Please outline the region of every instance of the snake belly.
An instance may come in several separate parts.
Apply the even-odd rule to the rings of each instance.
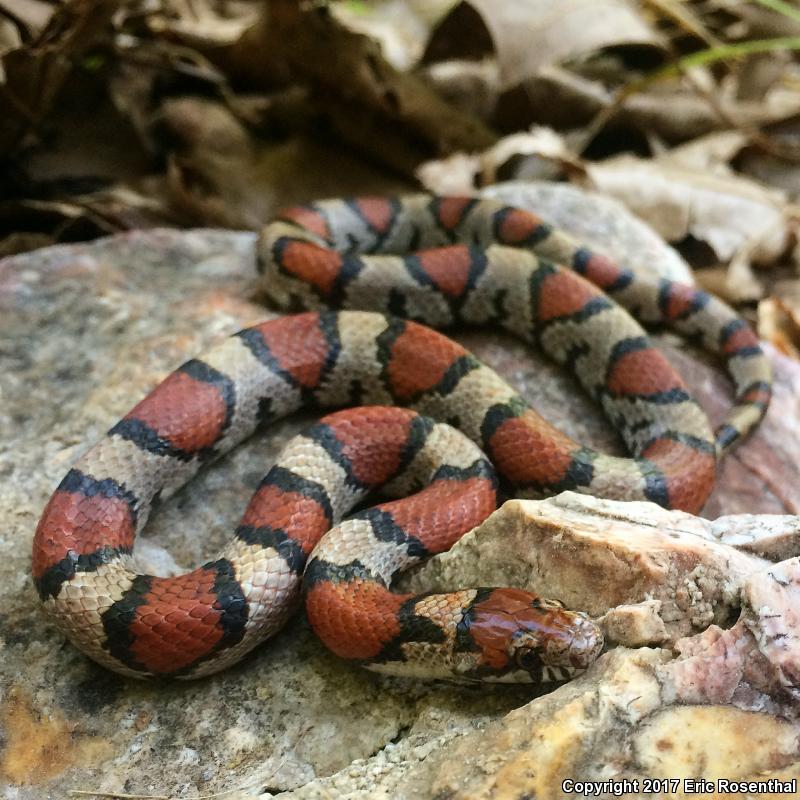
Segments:
[[[494,510],[496,469],[509,494],[538,497],[568,489],[616,499],[642,499],[697,512],[712,489],[717,458],[764,417],[771,391],[771,371],[752,331],[728,306],[695,288],[663,280],[649,282],[552,229],[531,213],[487,200],[423,196],[335,200],[287,209],[262,232],[257,251],[268,295],[282,307],[337,308],[290,315],[245,329],[170,374],[77,462],[50,498],[34,537],[33,577],[43,604],[69,638],[93,659],[125,675],[194,677],[218,671],[282,627],[298,600],[305,566],[305,602],[312,627],[334,652],[375,670],[419,677],[525,681],[564,679],[586,668],[602,648],[602,634],[586,616],[518,589],[468,589],[448,594],[413,597],[391,592],[392,576],[428,555],[444,550]],[[260,426],[305,406],[329,408],[367,405],[329,416],[288,446],[260,486],[227,547],[216,559],[187,574],[165,578],[137,573],[132,545],[155,501],[182,486],[201,466],[235,446]],[[442,327],[460,323],[499,325],[537,345],[570,370],[602,408],[631,451],[631,458],[614,458],[582,446],[546,423],[507,383],[463,348],[420,322]],[[623,307],[647,323],[668,325],[724,357],[737,397],[725,422],[714,432],[682,380]],[[364,494],[384,484],[390,492],[411,495],[341,520]]]

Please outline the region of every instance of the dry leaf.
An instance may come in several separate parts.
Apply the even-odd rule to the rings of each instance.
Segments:
[[[800,361],[800,281],[780,281],[773,289],[773,296],[763,299],[758,306],[758,332],[760,337],[770,342],[781,352]]]
[[[676,242],[690,236],[709,245],[719,260],[728,261],[741,251],[748,249],[753,263],[770,265],[785,252],[790,242],[790,227],[784,215],[786,197],[782,192],[765,188],[750,180],[733,175],[715,175],[682,167],[667,161],[648,161],[631,156],[622,156],[600,163],[587,165],[588,175],[598,189],[620,200],[661,234],[667,241]]]
[[[627,0],[560,0],[556,4],[550,0],[468,0],[469,5],[476,10],[491,37],[500,66],[503,85],[509,87],[518,84],[536,73],[541,67],[586,55],[606,47],[626,45],[635,45],[661,49],[663,45],[661,38],[643,19],[635,5]],[[433,40],[429,47],[441,51]],[[446,30],[447,21],[445,17],[441,29]]]
[[[471,195],[477,187],[477,181],[481,167],[481,154],[469,154],[458,152],[446,158],[425,162],[418,167],[415,174],[422,186],[433,193],[448,195]]]
[[[459,0],[428,0],[414,3],[407,0],[380,0],[372,3],[334,3],[331,9],[336,18],[353,31],[367,35],[379,43],[384,57],[396,69],[406,71],[419,61],[430,33],[431,25],[447,13]]]
[[[800,195],[800,114],[794,114],[761,129],[762,133],[772,145],[771,152],[767,152],[764,147],[745,147],[738,155],[736,166],[742,172],[764,183],[781,188],[796,200]]]
[[[707,98],[692,88],[687,88],[684,81],[675,81],[645,92],[638,93],[628,97],[611,120],[638,130],[653,134],[668,143],[683,142],[730,126],[726,120],[739,112],[738,107],[717,97],[716,104],[711,104]],[[719,106],[726,108],[724,117],[718,111]]]
[[[529,179],[554,176],[565,172],[583,174],[583,163],[570,150],[564,138],[549,128],[533,127],[530,132],[514,134],[500,139],[494,146],[479,154],[457,153],[447,158],[424,163],[416,170],[416,176],[427,189],[435,193],[444,194],[472,193],[479,186],[491,185],[501,179],[500,174],[509,163],[515,162],[514,177]]]
[[[707,46],[714,47],[720,42],[706,26],[701,16],[695,11],[691,5],[683,0],[646,0],[645,5],[650,7],[662,16],[670,20],[682,31],[686,31],[704,42]]]
[[[710,134],[695,139],[672,149],[664,156],[663,160],[686,169],[704,173],[711,172],[726,175],[731,175],[729,164],[749,141],[748,136],[741,131],[729,130]]]
[[[534,121],[560,129],[572,129],[589,125],[597,114],[611,107],[616,98],[604,81],[593,79],[556,65],[543,67],[521,84],[520,90],[509,92],[498,100],[497,125],[504,130]],[[619,106],[615,108],[606,125],[615,129],[622,127],[653,134],[668,142],[681,142],[717,129],[726,124],[714,107],[693,89],[687,89],[681,81],[672,81],[648,91],[636,93],[626,98]],[[738,105],[733,107],[729,113],[738,112]]]
[[[760,299],[764,293],[764,287],[753,271],[752,264],[752,252],[753,246],[757,246],[757,239],[739,250],[730,261],[727,269],[725,298],[734,305]]]
[[[168,197],[174,209],[194,224],[257,229],[267,221],[279,207],[320,197],[359,194],[394,194],[408,189],[408,185],[393,177],[388,177],[327,142],[323,144],[298,136],[281,143],[259,141],[222,103],[194,97],[172,98],[162,106],[162,125],[168,129],[175,147],[167,152],[168,169],[167,184]]]
[[[515,120],[525,115],[539,123],[558,128],[574,128],[588,124],[596,114],[611,104],[613,97],[611,92],[601,81],[588,78],[558,65],[543,66],[521,84],[521,91],[511,93],[501,101],[500,114]]]
[[[143,181],[141,187],[116,186],[59,200],[30,200],[8,201],[0,203],[0,235],[7,237],[47,236],[50,243],[91,239],[129,229],[168,225],[174,225],[180,222],[160,198],[165,192],[153,182]]]
[[[582,173],[582,163],[569,149],[563,138],[550,128],[534,127],[527,133],[513,134],[502,139],[481,156],[481,184],[486,185],[498,182],[499,173],[506,164],[515,159],[524,159],[537,161],[536,167],[525,170],[518,166],[517,175],[522,178],[534,177],[534,172],[541,171],[541,161],[557,166],[559,174],[567,169]]]
[[[0,0],[0,17],[12,21],[21,28],[21,38],[30,39],[39,35],[48,24],[53,16],[58,10],[59,4],[54,2],[47,2],[43,0]]]
[[[738,29],[739,34],[744,37],[757,38],[776,36],[787,36],[800,34],[800,23],[784,14],[771,10],[756,2],[744,3],[739,0],[710,0],[709,5],[714,8],[721,10],[739,20]],[[731,34],[730,27],[727,32]]]
[[[499,76],[499,67],[495,59],[488,58],[479,61],[465,60],[451,60],[431,64],[424,68],[424,74],[428,80],[445,100],[483,120],[489,120],[494,114],[501,91]]]
[[[692,81],[682,77],[667,81],[629,96],[618,106],[611,106],[617,99],[607,85],[615,85],[617,81],[596,79],[556,65],[544,66],[523,82],[519,88],[499,98],[495,122],[502,130],[528,125],[532,121],[561,129],[570,129],[589,125],[597,114],[607,109],[613,110],[606,123],[608,128],[616,132],[620,127],[656,136],[668,143],[679,143],[721,130],[728,131],[733,125],[743,131],[781,121],[800,112],[800,92],[791,89],[789,73],[756,100],[747,100],[737,96],[735,84],[724,90],[710,79],[709,72],[700,81],[694,71]]]
[[[260,4],[253,2],[235,2],[215,3],[208,0],[169,0],[169,3],[159,4],[146,18],[146,22],[152,33],[157,37],[165,36],[181,42],[202,52],[214,48],[232,44],[256,21],[260,12]]]
[[[11,41],[7,27],[5,31],[6,53],[0,53],[0,83],[4,87],[0,97],[0,156],[17,146],[24,135],[34,130],[51,108],[64,82],[72,70],[73,62],[103,35],[116,5],[112,0],[71,0],[58,8],[44,29],[28,42],[21,37],[21,45],[15,49],[7,49]],[[29,9],[29,17],[39,19]],[[27,5],[21,8],[33,9]]]
[[[18,28],[12,21],[6,18],[0,17],[0,85],[5,84],[6,77],[2,59],[8,53],[18,49],[22,43]]]
[[[417,75],[398,71],[386,61],[375,42],[342,26],[330,13],[327,7],[310,4],[299,5],[292,0],[273,0],[269,5],[269,13],[240,39],[236,46],[240,76],[254,86],[298,84],[309,89],[314,108],[327,128],[328,138],[337,137],[397,171],[410,175],[423,159],[460,150],[485,148],[496,140],[496,135],[480,120],[448,103],[426,82]]]

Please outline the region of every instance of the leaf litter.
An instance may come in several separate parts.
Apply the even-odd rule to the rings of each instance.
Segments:
[[[124,4],[83,0],[0,0],[0,254],[152,225],[258,227],[281,205],[325,195],[414,191],[466,192],[510,180],[564,181],[600,192],[624,203],[690,260],[697,280],[743,308],[777,347],[794,355],[799,351],[796,242],[800,177],[800,64],[797,58],[800,16],[779,0],[640,0],[436,0],[344,0],[320,3],[303,0],[137,0]]]

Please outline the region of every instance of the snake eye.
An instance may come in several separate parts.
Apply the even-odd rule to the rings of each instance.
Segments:
[[[536,650],[525,648],[518,651],[515,656],[517,666],[529,672],[533,672],[539,670],[543,664],[541,659]]]

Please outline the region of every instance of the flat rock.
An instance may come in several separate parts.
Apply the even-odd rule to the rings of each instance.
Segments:
[[[468,533],[448,552],[432,558],[402,585],[412,591],[447,591],[460,586],[518,586],[561,600],[566,606],[599,616],[620,605],[630,618],[630,604],[657,602],[661,625],[654,629],[659,641],[671,642],[712,625],[726,623],[739,607],[741,586],[750,575],[767,566],[769,562],[702,535],[709,523],[684,512],[666,510],[650,503],[629,503],[604,500],[569,492],[544,500],[510,500],[472,532]]]
[[[607,644],[670,646],[681,657],[664,668],[675,673],[674,690],[683,702],[731,701],[741,682],[785,705],[784,716],[794,715],[793,699],[800,696],[800,618],[797,613],[800,561],[797,556],[775,563],[719,542],[725,538],[722,521],[738,528],[736,517],[725,517],[713,523],[680,511],[668,511],[650,503],[618,502],[567,492],[544,501],[510,500],[452,547],[400,581],[405,589],[444,591],[467,585],[513,585],[562,600],[568,608],[582,609],[603,626]],[[763,528],[776,518],[764,516]]]
[[[432,779],[433,796],[464,800],[477,797],[507,798],[532,797],[546,799],[563,797],[565,780],[597,781],[614,780],[636,781],[632,796],[646,795],[645,780],[693,776],[745,780],[777,778],[787,781],[800,775],[800,765],[796,764],[798,724],[765,714],[723,706],[683,706],[669,703],[657,670],[666,655],[646,648],[634,651],[619,649],[601,658],[596,670],[490,725],[485,731],[462,737],[448,752]],[[595,796],[611,797],[615,792],[601,789]],[[683,782],[669,793],[683,796]]]
[[[171,369],[229,333],[271,315],[255,301],[251,233],[158,230],[124,235],[92,243],[46,249],[0,261],[0,437],[0,702],[0,791],[17,800],[64,797],[70,788],[193,797],[238,788],[240,797],[294,792],[295,796],[360,797],[481,796],[492,781],[522,783],[532,750],[546,740],[555,760],[561,743],[587,732],[598,689],[591,675],[537,699],[543,688],[460,688],[384,679],[341,663],[317,643],[300,614],[284,633],[223,674],[190,684],[137,684],[102,670],[71,648],[41,612],[29,577],[31,540],[38,517],[50,493],[75,459]],[[281,445],[310,420],[300,415],[275,425],[208,469],[157,511],[136,553],[159,573],[196,566],[221,546]],[[794,513],[799,506],[796,404],[800,367],[776,355],[776,401],[762,430],[725,463],[707,513]],[[457,336],[514,384],[552,421],[585,444],[621,454],[621,445],[600,414],[569,379],[527,347],[499,333],[485,330]],[[729,385],[716,366],[659,338],[704,405],[719,419],[730,397]],[[603,692],[608,703],[629,672],[644,673],[657,703],[656,665],[670,661],[669,651],[644,648],[610,653],[596,667],[616,676]],[[781,767],[793,723],[757,718],[776,742],[769,769]],[[623,625],[647,638],[657,617],[634,606]],[[583,765],[579,756],[616,729],[605,726],[563,764]],[[541,771],[538,786],[554,786],[558,771]],[[568,721],[574,708],[586,709],[583,723]],[[780,545],[788,558],[793,536],[784,533]],[[508,759],[498,747],[516,741]],[[550,712],[554,720],[532,734]],[[767,764],[752,756],[753,769]]]
[[[620,795],[611,782],[628,780],[626,797],[651,796],[644,781],[679,778],[678,784],[668,784],[664,794],[685,797],[683,777],[700,777],[713,780],[789,782],[800,777],[797,748],[800,723],[776,715],[724,705],[681,705],[668,675],[661,672],[671,659],[667,650],[619,648],[604,655],[586,674],[472,733],[439,740],[440,746],[410,770],[375,774],[368,790],[339,792],[345,778],[342,774],[311,782],[303,788],[282,796],[300,800],[314,800],[332,797],[404,798],[432,797],[452,800],[536,798],[540,800],[559,800],[566,795],[567,780],[598,782],[588,794],[605,799]],[[369,774],[369,764],[358,764],[353,775]],[[780,794],[765,792],[750,796],[779,798]]]
[[[235,330],[271,315],[249,299],[253,288],[252,234],[161,231],[132,233],[84,245],[54,247],[0,262],[0,312],[3,404],[0,409],[0,629],[0,797],[10,791],[15,800],[64,797],[71,788],[191,797],[240,787],[248,793],[279,792],[349,768],[350,764],[407,738],[418,749],[442,735],[454,736],[498,718],[530,697],[529,688],[481,693],[383,679],[340,662],[318,643],[300,614],[287,630],[232,669],[200,682],[157,684],[133,682],[101,669],[68,644],[42,612],[29,577],[32,534],[47,498],[75,459],[171,369]],[[311,420],[300,415],[272,427],[208,469],[158,510],[136,548],[136,557],[159,575],[198,565],[221,547],[281,446]]]
[[[483,188],[481,195],[536,212],[550,225],[568,231],[580,241],[597,248],[635,270],[650,277],[663,277],[686,283],[695,283],[691,269],[674,249],[664,246],[664,242],[653,229],[629,212],[621,202],[609,196],[585,191],[568,184],[543,181],[509,181]]]

